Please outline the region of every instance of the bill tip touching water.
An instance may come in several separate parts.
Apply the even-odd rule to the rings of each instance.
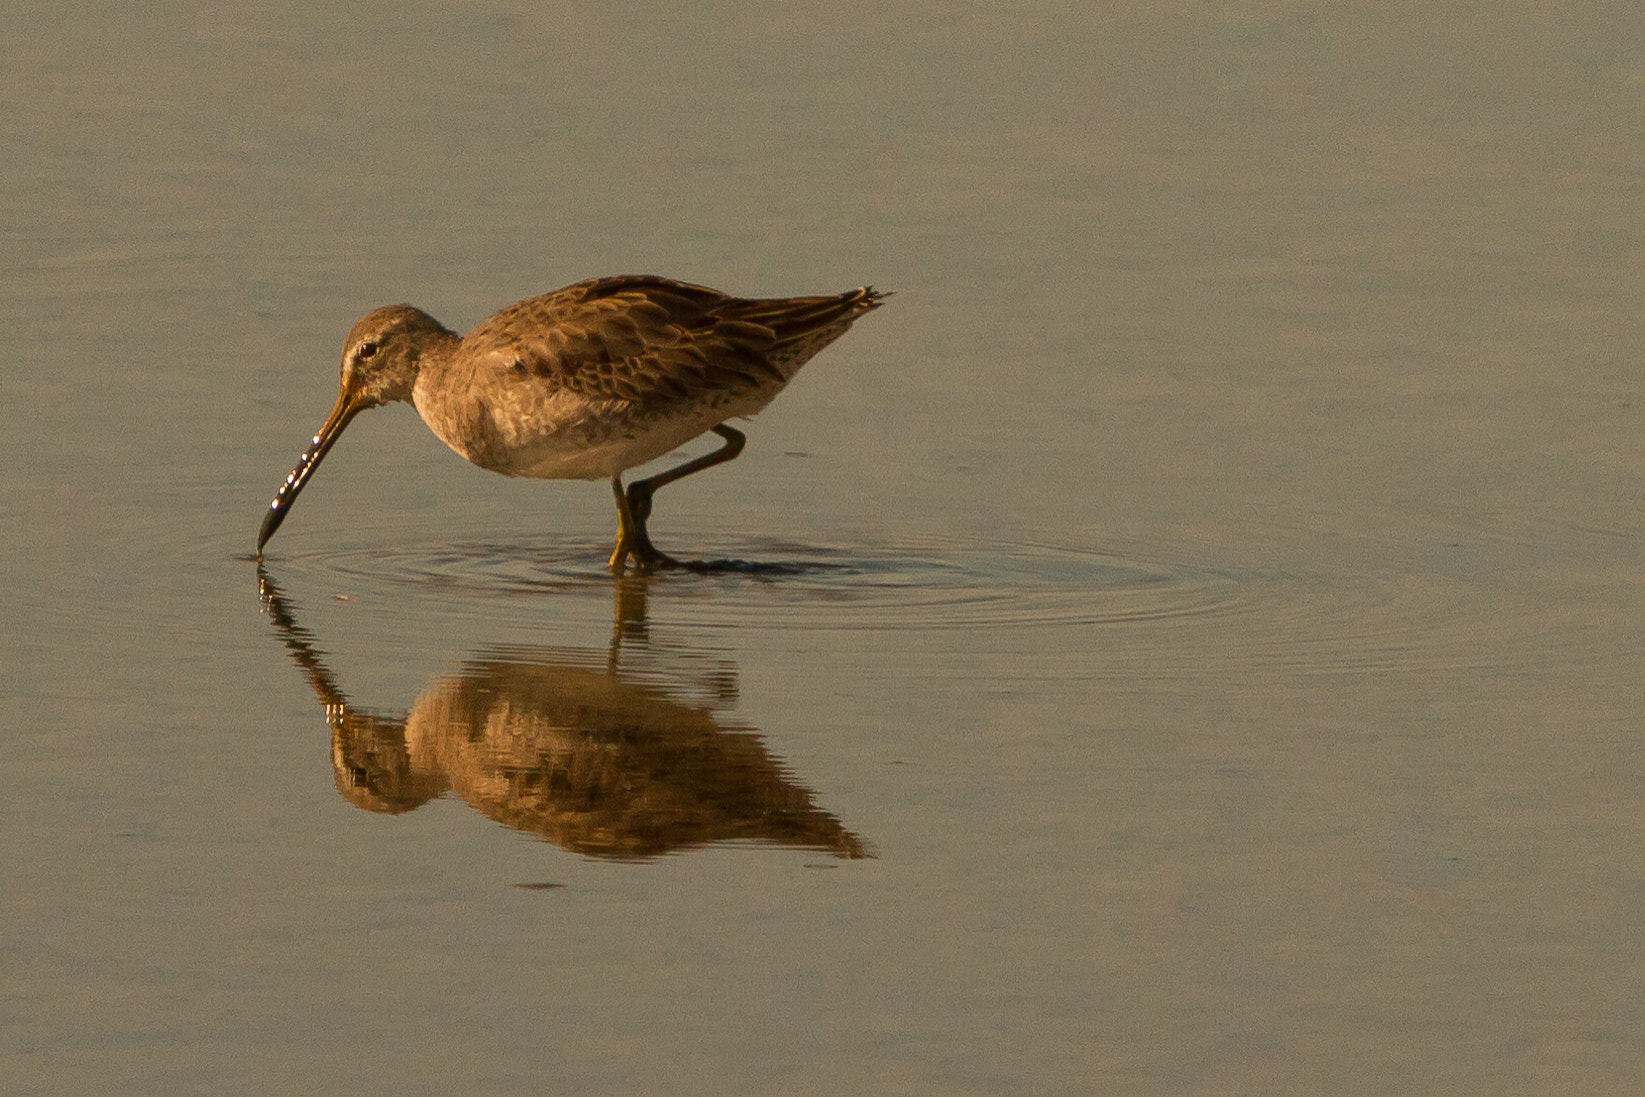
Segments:
[[[284,521],[300,492],[349,423],[362,411],[396,401],[411,403],[431,430],[453,450],[480,467],[505,475],[550,479],[610,480],[618,513],[618,533],[609,566],[620,573],[630,559],[641,572],[679,563],[653,546],[646,528],[654,493],[663,486],[738,456],[746,438],[726,420],[754,415],[770,403],[808,360],[847,331],[857,319],[880,306],[889,294],[863,287],[832,295],[755,299],[733,297],[706,287],[653,276],[618,276],[586,280],[506,307],[460,337],[420,309],[401,304],[373,310],[356,323],[344,341],[338,399],[266,510],[257,540],[257,556]],[[624,487],[622,474],[711,431],[723,442],[718,450]]]

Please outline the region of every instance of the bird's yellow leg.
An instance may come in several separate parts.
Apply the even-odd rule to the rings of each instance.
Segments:
[[[656,490],[685,477],[736,458],[745,446],[746,438],[741,432],[722,424],[711,429],[726,442],[720,449],[628,486],[625,492],[619,477],[613,477],[612,486],[618,510],[619,523],[616,544],[607,567],[621,575],[628,557],[632,556],[639,572],[648,572],[660,566],[678,566],[678,561],[657,550],[649,539],[646,524],[652,509],[652,498]]]
[[[632,523],[627,497],[619,477],[614,476],[611,481],[618,512],[619,523],[614,550],[607,565],[610,570],[619,574],[623,571],[626,559],[629,554],[630,531]]]
[[[665,472],[631,484],[627,490],[627,501],[630,514],[639,524],[642,531],[652,508],[652,497],[656,490],[685,477],[731,460],[739,455],[746,443],[746,436],[736,429],[720,424],[711,429],[726,442],[719,450],[691,460]]]
[[[645,500],[644,510],[636,512],[629,494],[625,492],[619,478],[613,476],[612,485],[618,511],[619,523],[616,546],[608,564],[609,569],[618,574],[623,573],[626,558],[632,555],[638,572],[646,573],[660,566],[677,566],[677,561],[656,549],[650,542],[644,520],[650,509],[648,495]]]

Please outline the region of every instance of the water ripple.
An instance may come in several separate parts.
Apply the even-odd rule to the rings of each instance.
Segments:
[[[825,546],[775,541],[738,544],[735,553],[711,560],[706,568],[664,571],[649,579],[649,597],[683,623],[813,629],[914,630],[1109,624],[1224,613],[1251,602],[1254,590],[1270,584],[1274,578],[1212,569],[1110,549],[1036,542],[926,539],[920,541],[837,543]],[[609,597],[613,580],[601,565],[602,547],[594,544],[522,540],[505,542],[372,545],[288,559],[288,565],[366,584],[409,587],[446,598]]]

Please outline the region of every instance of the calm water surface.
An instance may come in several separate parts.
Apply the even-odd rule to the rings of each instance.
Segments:
[[[1347,9],[1305,4],[850,8],[715,7],[647,18],[580,5],[436,4],[416,10],[211,4],[135,12],[24,3],[0,49],[0,255],[4,734],[0,787],[0,1090],[8,1093],[1302,1094],[1632,1092],[1645,1074],[1645,519],[1639,302],[1645,298],[1645,46],[1625,5]],[[352,426],[259,567],[249,557],[262,508],[334,397],[337,344],[360,312],[410,300],[462,330],[509,301],[597,273],[659,272],[750,294],[834,291],[869,281],[898,295],[823,355],[754,423],[740,460],[660,493],[651,531],[665,550],[762,567],[616,583],[601,569],[614,523],[603,485],[506,481],[464,465],[401,408]]]

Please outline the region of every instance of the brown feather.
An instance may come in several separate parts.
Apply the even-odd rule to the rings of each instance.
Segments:
[[[519,302],[486,319],[463,339],[465,343],[508,350],[501,367],[517,378],[526,374],[583,397],[634,401],[643,410],[676,401],[686,394],[737,393],[772,381],[785,382],[797,366],[841,334],[855,317],[878,306],[884,296],[866,288],[832,296],[742,300],[705,287],[651,276],[615,276],[584,281],[554,292]]]

